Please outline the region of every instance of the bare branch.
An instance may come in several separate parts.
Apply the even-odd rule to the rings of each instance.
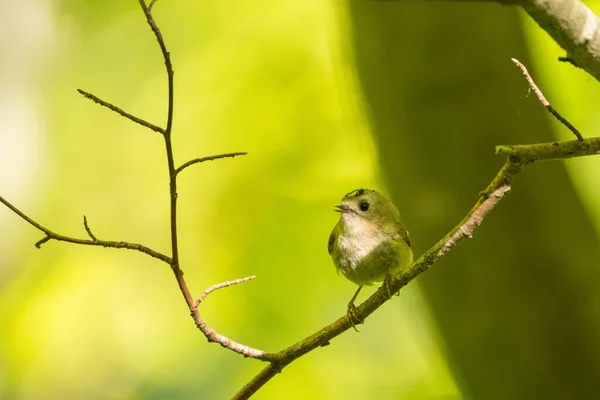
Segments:
[[[232,157],[247,155],[247,152],[235,152],[231,153],[228,153],[204,157],[191,160],[178,167],[175,171],[178,174],[186,168],[190,166],[198,163],[202,163],[207,161],[211,161],[229,157],[234,158]]]
[[[482,222],[485,217],[498,203],[511,189],[509,185],[503,185],[491,193],[487,199],[483,200],[480,205],[476,209],[459,228],[444,244],[438,251],[437,256],[440,257],[446,253],[460,241],[464,238],[472,238],[473,232]]]
[[[170,135],[172,129],[174,98],[174,82],[173,77],[174,73],[170,57],[170,53],[168,52],[161,32],[157,25],[151,12],[151,8],[155,1],[151,1],[150,7],[146,6],[145,0],[138,0],[145,14],[147,21],[155,35],[163,56],[166,68],[168,79],[168,100],[167,125],[164,134]]]
[[[208,326],[203,320],[198,310],[199,304],[211,293],[216,290],[251,280],[255,278],[255,276],[250,276],[244,278],[223,282],[212,286],[204,291],[203,293],[194,303],[192,314],[198,328],[205,336],[209,342],[214,342],[218,343],[223,347],[231,350],[246,357],[254,358],[265,361],[270,361],[274,359],[272,354],[238,343],[223,335]]]
[[[546,99],[541,91],[535,83],[528,72],[526,67],[520,62],[517,59],[513,58],[511,60],[521,69],[529,85],[545,108],[560,122],[564,125],[576,136],[579,141],[583,140],[581,133],[570,123],[557,112]]]
[[[141,252],[170,264],[171,260],[169,257],[140,244],[118,241],[91,240],[74,238],[62,235],[54,232],[38,223],[26,215],[5,199],[0,196],[0,202],[4,204],[16,214],[36,228],[46,234],[44,238],[34,244],[38,249],[44,243],[52,239],[55,240],[84,245],[100,246],[100,247],[135,250]]]
[[[201,296],[194,302],[194,307],[198,307],[203,300],[211,293],[216,290],[217,290],[244,282],[249,281],[256,278],[256,276],[252,276],[246,277],[220,283],[212,286],[205,290]]]
[[[102,106],[106,107],[124,117],[132,121],[152,130],[160,133],[165,135],[165,130],[162,128],[135,116],[124,111],[120,108],[112,104],[102,100],[96,96],[81,89],[76,90],[85,97]]]
[[[83,217],[84,225],[84,227],[86,231],[90,237],[93,241],[97,241],[98,239],[94,236],[89,227],[87,221],[85,214]]]
[[[600,154],[600,137],[578,141],[523,145],[514,150],[516,146],[500,146],[514,149],[504,165],[486,189],[481,192],[479,200],[467,214],[460,223],[420,257],[399,277],[392,277],[388,281],[388,285],[383,285],[370,297],[357,307],[355,315],[359,320],[363,321],[383,304],[390,299],[391,294],[395,293],[426,270],[465,238],[471,238],[475,229],[479,226],[487,215],[511,189],[511,183],[522,170],[526,166],[538,160],[550,159],[544,155],[553,154],[552,159],[584,156],[590,154]],[[326,327],[291,346],[278,352],[269,355],[274,360],[242,388],[233,398],[238,399],[247,399],[263,386],[286,366],[303,355],[319,347],[327,345],[334,338],[352,327],[349,318],[345,315]],[[588,149],[585,153],[571,154],[572,143],[576,143]],[[561,149],[562,153],[553,153],[554,148]],[[541,155],[535,156],[531,155],[535,151],[539,151]],[[522,159],[519,154],[524,154]]]
[[[45,236],[45,237],[35,243],[34,246],[39,249],[41,248],[41,245],[51,240],[51,237],[49,236]]]
[[[508,158],[503,166],[485,190],[480,193],[480,198],[459,224],[428,250],[398,277],[392,277],[356,309],[355,315],[358,320],[363,321],[384,303],[395,293],[426,270],[465,238],[471,238],[474,231],[488,214],[511,189],[511,183],[526,166],[536,161],[560,158],[577,157],[600,153],[600,138],[592,138],[565,142],[515,146],[499,146],[496,154],[507,154]],[[273,361],[251,380],[235,395],[234,399],[246,399],[263,386],[287,365],[303,355],[321,346],[325,346],[334,338],[349,329],[353,325],[345,314],[333,323],[291,346],[272,355]]]

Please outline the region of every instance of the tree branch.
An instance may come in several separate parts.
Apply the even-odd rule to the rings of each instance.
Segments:
[[[193,316],[198,328],[205,336],[209,342],[214,342],[218,343],[223,347],[233,351],[246,357],[254,358],[265,361],[269,361],[273,359],[273,355],[257,349],[236,342],[207,326],[201,317],[198,311],[198,307],[203,300],[211,293],[216,290],[251,280],[255,278],[255,276],[249,276],[249,277],[228,281],[214,285],[204,291],[202,295],[194,302],[194,311]]]
[[[506,162],[485,190],[480,193],[479,199],[459,224],[420,257],[405,271],[398,277],[392,277],[357,308],[355,314],[356,319],[363,323],[367,317],[389,300],[391,296],[429,268],[465,238],[471,238],[475,230],[489,213],[511,189],[512,182],[526,166],[536,161],[586,156],[600,153],[600,137],[564,142],[514,146],[498,146],[495,153],[508,155]],[[331,340],[352,327],[349,317],[345,315],[326,327],[291,346],[271,355],[271,362],[251,380],[235,395],[234,399],[247,399],[269,381],[286,366],[298,358],[319,347],[328,345]],[[535,85],[531,77],[525,74],[527,80]],[[542,101],[543,96],[540,89],[538,98]]]
[[[583,138],[580,132],[569,122],[558,113],[551,105],[537,86],[531,77],[525,66],[515,58],[512,58],[513,63],[519,67],[523,73],[529,85],[545,108],[560,122],[564,125],[576,136],[578,140],[582,141]]]
[[[98,240],[94,235],[89,227],[86,216],[84,214],[83,219],[84,227],[88,235],[93,241],[97,241]]]
[[[520,5],[540,27],[546,31],[567,53],[567,59],[574,65],[583,69],[595,78],[600,81],[600,19],[584,4],[578,0],[515,0],[514,3]]]
[[[235,152],[231,153],[228,153],[204,157],[191,160],[185,163],[179,167],[174,171],[178,174],[186,168],[190,166],[198,163],[202,163],[207,161],[211,161],[224,158],[240,156],[247,155],[247,152]]]
[[[600,20],[581,0],[462,0],[472,2],[496,2],[505,5],[518,5],[544,30],[566,51],[567,55],[558,59],[564,61],[584,70],[600,82]],[[443,1],[456,1],[454,0],[439,0]],[[376,0],[381,2],[389,0]]]
[[[154,131],[164,134],[166,130],[142,119],[134,116],[124,111],[120,108],[99,98],[96,96],[81,89],[76,90],[85,97],[102,106],[106,107],[124,117],[130,120]]]
[[[148,7],[144,0],[138,0],[149,25],[155,35],[160,47],[166,66],[168,90],[168,104],[166,129],[159,127],[130,114],[90,93],[77,89],[83,96],[147,128],[161,133],[164,137],[169,175],[170,213],[170,227],[172,256],[169,257],[140,244],[133,243],[99,240],[92,232],[85,216],[83,221],[85,230],[91,240],[68,237],[54,232],[38,223],[19,210],[4,198],[0,197],[0,201],[10,209],[34,227],[43,232],[45,236],[34,245],[39,248],[51,239],[78,244],[98,246],[113,248],[124,248],[139,251],[161,260],[170,265],[174,273],[178,285],[196,325],[210,342],[217,342],[233,351],[246,356],[268,361],[272,359],[268,353],[240,344],[220,334],[205,324],[198,310],[199,303],[210,293],[215,290],[252,279],[251,277],[225,282],[214,286],[206,290],[198,300],[194,301],[186,282],[179,264],[177,230],[177,174],[191,165],[207,161],[248,154],[244,152],[227,153],[200,158],[190,161],[175,169],[174,157],[171,137],[172,131],[174,103],[174,73],[168,52],[162,35],[152,15],[151,10],[157,0],[151,0]]]
[[[205,324],[198,310],[198,306],[204,297],[214,290],[247,280],[248,278],[236,281],[227,282],[208,289],[202,297],[194,301],[184,278],[184,274],[179,264],[177,230],[177,174],[187,167],[196,163],[228,157],[232,157],[246,153],[231,153],[206,157],[190,161],[177,168],[175,166],[171,136],[172,130],[174,103],[174,73],[169,53],[165,44],[162,34],[155,21],[151,11],[151,7],[147,7],[144,0],[139,0],[149,25],[155,35],[163,56],[167,74],[168,96],[167,124],[163,135],[165,143],[169,176],[170,206],[170,225],[172,256],[170,264],[181,292],[198,329],[203,333],[209,342],[216,342],[229,349],[246,357],[251,357],[267,361],[271,359],[270,354],[238,343],[217,332]],[[149,5],[154,6],[154,0]]]
[[[0,202],[7,206],[12,211],[33,226],[44,233],[46,236],[35,244],[36,248],[40,248],[42,244],[52,239],[76,244],[96,246],[111,248],[135,250],[141,252],[170,264],[172,260],[168,256],[153,250],[143,245],[139,244],[120,241],[111,241],[99,240],[94,238],[91,240],[75,238],[56,233],[47,228],[46,228],[22,212],[0,195]],[[93,236],[87,227],[87,221],[83,220],[89,235]]]

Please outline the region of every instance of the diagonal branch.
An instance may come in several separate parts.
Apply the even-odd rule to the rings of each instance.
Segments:
[[[256,276],[248,276],[250,277],[241,278],[216,284],[212,286],[205,290],[201,296],[194,302],[194,306],[197,308],[208,295],[214,291],[228,287],[234,285],[252,280],[256,278]]]
[[[529,85],[540,101],[545,108],[560,122],[565,126],[576,136],[579,141],[583,140],[581,133],[569,122],[556,111],[546,99],[542,92],[535,83],[531,77],[527,69],[521,62],[514,58],[512,58],[513,63],[519,67],[523,73]]]
[[[420,257],[405,271],[398,277],[391,276],[380,288],[357,308],[355,314],[356,319],[362,322],[403,287],[429,268],[465,238],[471,238],[475,230],[489,213],[506,195],[511,189],[512,182],[525,167],[537,161],[577,157],[600,154],[600,137],[561,142],[514,146],[498,146],[495,153],[508,155],[506,162],[485,190],[480,193],[479,199],[459,224]],[[319,347],[328,345],[331,340],[349,329],[353,326],[348,316],[345,315],[326,327],[285,349],[269,355],[271,359],[268,365],[243,387],[233,398],[238,399],[247,399],[268,382],[286,366],[298,358]],[[526,72],[526,78],[530,84],[536,85]],[[543,98],[541,91],[536,86],[539,97]]]
[[[358,320],[363,321],[383,304],[390,299],[390,293],[395,293],[419,275],[427,270],[461,241],[466,238],[471,238],[475,229],[480,225],[486,216],[505,196],[511,189],[512,182],[524,167],[536,161],[550,159],[586,156],[592,154],[600,154],[600,137],[585,139],[581,142],[577,140],[566,142],[516,146],[499,146],[498,149],[511,149],[498,151],[498,154],[509,154],[507,161],[489,185],[482,193],[478,201],[459,224],[419,258],[400,277],[392,277],[388,282],[389,289],[384,285],[358,307],[355,314]],[[263,386],[286,366],[303,355],[319,347],[327,345],[329,341],[352,327],[348,317],[344,316],[317,332],[289,347],[271,355],[272,361],[234,396],[234,399],[246,399]],[[579,151],[572,152],[574,144],[581,146]]]
[[[139,244],[120,241],[109,241],[94,239],[93,240],[74,238],[56,233],[38,223],[18,209],[4,198],[0,196],[0,202],[7,206],[12,211],[33,226],[47,235],[35,244],[36,248],[40,248],[42,244],[52,240],[62,241],[76,244],[96,246],[109,248],[126,249],[135,250],[141,252],[170,264],[172,259],[163,254],[153,250],[143,245]],[[93,236],[87,227],[87,221],[83,220],[89,235]]]
[[[76,90],[85,97],[102,106],[106,107],[124,117],[132,121],[152,130],[165,135],[165,130],[162,128],[135,116],[124,111],[120,108],[99,98],[96,96],[81,89]]]
[[[204,157],[191,160],[185,163],[179,167],[174,171],[178,174],[186,168],[190,166],[198,163],[202,163],[207,161],[211,161],[219,159],[247,155],[247,152],[235,152],[231,153],[228,153]]]

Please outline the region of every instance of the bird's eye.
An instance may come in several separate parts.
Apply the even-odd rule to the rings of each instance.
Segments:
[[[364,212],[368,211],[369,207],[369,203],[365,201],[362,201],[359,206],[360,210]]]

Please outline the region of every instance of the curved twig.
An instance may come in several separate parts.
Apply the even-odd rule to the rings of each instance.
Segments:
[[[234,285],[252,280],[256,278],[254,274],[253,276],[249,276],[244,278],[241,278],[220,283],[212,286],[205,290],[201,296],[194,302],[194,307],[198,307],[201,303],[208,295],[214,291]]]
[[[257,276],[250,276],[248,277],[242,278],[224,282],[214,285],[205,290],[201,296],[194,302],[194,310],[192,314],[198,328],[205,336],[209,342],[214,342],[218,343],[223,347],[233,351],[246,357],[254,358],[265,361],[270,361],[274,359],[272,354],[239,343],[219,333],[212,328],[208,327],[202,318],[198,310],[198,307],[207,296],[214,291],[230,286],[248,281],[253,279]]]
[[[168,256],[153,250],[143,245],[139,244],[120,241],[108,241],[95,239],[91,240],[75,238],[56,233],[38,223],[22,212],[0,195],[0,202],[4,204],[16,214],[33,226],[47,235],[35,244],[36,248],[40,248],[42,244],[50,240],[55,240],[84,245],[90,245],[110,248],[135,250],[141,252],[170,264],[172,260]]]
[[[98,241],[98,240],[94,235],[89,227],[86,216],[84,214],[83,219],[84,227],[89,237],[94,241]]]
[[[230,153],[227,153],[204,157],[191,160],[185,163],[179,167],[174,171],[178,174],[188,167],[195,164],[225,158],[247,155],[247,152],[234,152]]]

